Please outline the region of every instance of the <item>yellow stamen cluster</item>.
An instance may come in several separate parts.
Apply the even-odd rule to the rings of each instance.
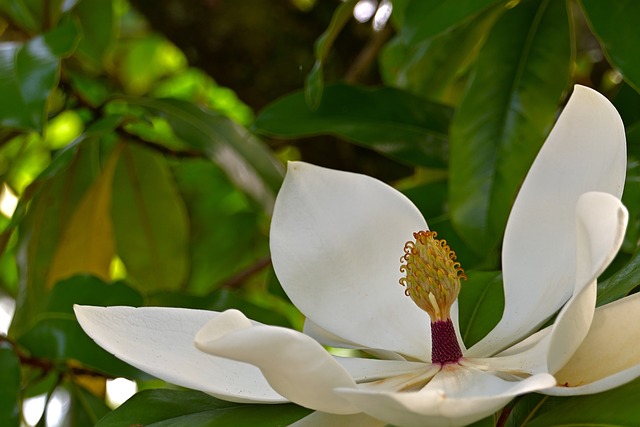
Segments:
[[[412,234],[416,240],[407,242],[404,247],[404,254],[400,260],[402,264],[399,270],[406,276],[400,279],[400,284],[406,287],[405,292],[418,306],[429,314],[432,322],[442,321],[450,318],[450,308],[460,292],[460,279],[466,279],[464,272],[456,258],[455,252],[451,250],[446,241],[436,239],[437,233],[430,231],[420,231]]]

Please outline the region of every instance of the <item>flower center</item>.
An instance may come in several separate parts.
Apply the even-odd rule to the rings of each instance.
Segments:
[[[455,252],[450,249],[445,240],[436,239],[437,233],[430,231],[420,231],[412,234],[416,240],[405,243],[400,270],[406,276],[400,279],[400,284],[406,287],[405,292],[420,308],[427,312],[431,319],[432,343],[432,363],[444,364],[457,362],[462,356],[450,315],[451,306],[458,296],[460,289],[460,279],[466,279],[464,272],[456,258]]]

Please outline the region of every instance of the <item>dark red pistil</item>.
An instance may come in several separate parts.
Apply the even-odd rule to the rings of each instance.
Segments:
[[[448,320],[432,322],[431,324],[432,342],[432,363],[441,363],[439,364],[455,363],[462,357],[462,353],[456,337],[455,330],[452,322],[449,318]]]

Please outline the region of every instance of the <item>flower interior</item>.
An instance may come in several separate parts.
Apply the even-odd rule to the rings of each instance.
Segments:
[[[460,291],[460,279],[466,279],[464,272],[456,258],[455,252],[450,249],[445,240],[436,239],[437,233],[429,230],[412,233],[416,241],[408,241],[404,247],[404,254],[401,258],[401,264],[400,271],[406,275],[398,281],[405,287],[405,294],[411,298],[419,308],[427,312],[431,320],[432,344],[432,363],[438,363],[442,365],[458,362],[462,355],[456,336],[456,332],[450,317],[450,310]]]

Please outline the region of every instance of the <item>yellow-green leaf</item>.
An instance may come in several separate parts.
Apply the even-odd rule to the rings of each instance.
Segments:
[[[47,284],[50,288],[60,279],[66,278],[78,273],[89,273],[105,280],[109,280],[109,267],[115,252],[112,221],[110,217],[113,179],[115,169],[122,147],[118,146],[113,152],[101,174],[85,194],[77,207],[72,214],[71,219],[64,230],[55,252],[47,279]]]

